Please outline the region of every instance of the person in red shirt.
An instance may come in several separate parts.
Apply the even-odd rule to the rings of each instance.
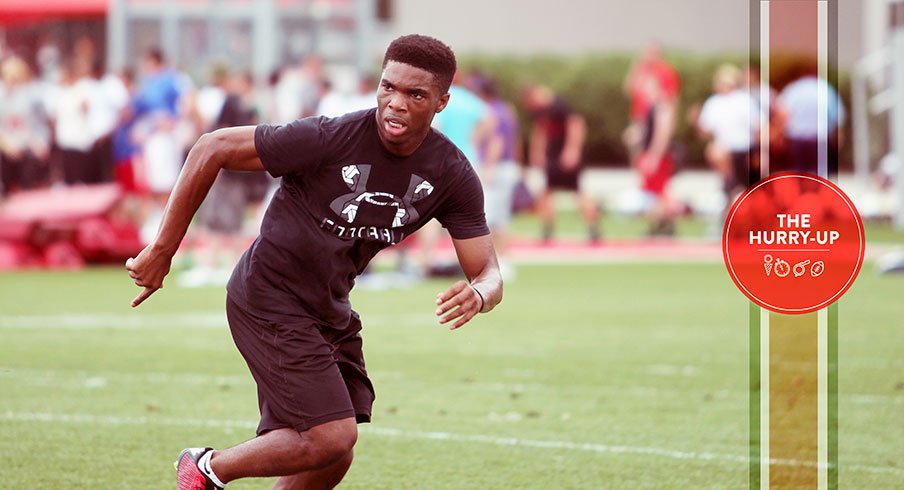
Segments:
[[[650,79],[656,80],[663,102],[676,103],[680,90],[680,77],[673,67],[662,57],[661,46],[656,42],[651,40],[642,51],[640,57],[633,62],[623,83],[623,90],[630,99],[631,109],[631,122],[623,134],[623,141],[627,148],[630,161],[634,162],[642,149],[645,123],[654,101],[648,96],[647,83]]]
[[[672,236],[675,232],[674,221],[679,211],[679,205],[669,196],[668,185],[674,173],[674,164],[669,150],[674,132],[676,121],[676,105],[673,98],[669,98],[660,86],[657,78],[649,77],[645,79],[644,95],[650,103],[643,122],[642,138],[638,156],[631,162],[639,173],[642,189],[651,200],[651,206],[647,213],[651,223],[649,236]]]

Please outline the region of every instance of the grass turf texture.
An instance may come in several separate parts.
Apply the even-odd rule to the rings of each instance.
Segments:
[[[634,239],[647,237],[650,226],[648,221],[641,217],[621,215],[609,212],[601,214],[600,223],[604,239]],[[714,226],[714,218],[709,219],[695,216],[686,216],[676,220],[676,238],[721,240],[721,228]],[[585,240],[588,236],[587,228],[579,214],[574,209],[558,212],[554,235],[558,238]],[[868,243],[889,243],[904,244],[904,230],[897,229],[887,220],[871,220],[864,223],[865,234]],[[514,218],[512,225],[512,233],[517,237],[534,240],[540,239],[542,227],[538,218],[531,213],[521,213]],[[563,197],[559,201],[567,204],[571,202]]]
[[[747,304],[719,263],[707,264],[630,264],[521,267],[499,310],[453,333],[438,325],[431,314],[434,296],[448,283],[430,281],[408,291],[356,292],[352,300],[364,319],[365,352],[378,395],[373,424],[362,427],[355,463],[342,486],[349,489],[657,488],[662,489],[747,488]],[[97,269],[75,274],[27,272],[0,276],[0,489],[88,488],[173,488],[172,461],[182,447],[192,445],[227,446],[251,437],[257,416],[254,385],[225,328],[222,289],[179,289],[173,283],[134,312],[127,305],[137,291],[121,270]],[[840,307],[840,488],[896,488],[904,476],[898,455],[904,453],[904,427],[899,423],[904,401],[900,291],[904,290],[904,277],[876,277],[868,264]],[[273,481],[247,480],[229,486],[234,489],[267,489]]]

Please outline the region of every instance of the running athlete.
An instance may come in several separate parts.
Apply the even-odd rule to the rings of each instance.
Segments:
[[[434,38],[411,34],[394,40],[386,50],[376,108],[333,118],[316,117],[297,120],[285,126],[260,125],[221,129],[202,136],[191,150],[168,203],[157,237],[137,256],[125,263],[130,276],[142,290],[132,302],[134,308],[160,288],[190,221],[221,169],[267,172],[283,179],[261,225],[261,234],[240,259],[227,286],[227,318],[235,342],[257,384],[261,417],[255,438],[229,449],[191,448],[183,450],[177,462],[177,489],[216,490],[235,480],[250,477],[279,477],[275,489],[329,489],[339,484],[352,462],[358,423],[370,422],[374,391],[363,362],[360,317],[350,308],[349,295],[355,279],[377,252],[404,239],[434,217],[448,229],[467,280],[458,281],[436,298],[438,321],[457,330],[480,312],[488,312],[502,300],[502,279],[484,215],[482,185],[467,159],[447,138],[431,128],[432,118],[446,106],[456,63],[452,49]]]

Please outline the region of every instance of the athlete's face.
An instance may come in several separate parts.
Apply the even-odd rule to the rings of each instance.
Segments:
[[[377,94],[377,111],[376,116],[379,135],[385,147],[392,153],[405,156],[409,155],[417,149],[428,133],[434,115],[444,109],[450,95],[441,90],[433,74],[425,70],[390,60],[384,68]]]

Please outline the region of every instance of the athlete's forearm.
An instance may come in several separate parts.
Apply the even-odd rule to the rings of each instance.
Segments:
[[[470,283],[472,288],[476,290],[483,300],[483,307],[479,310],[482,314],[490,311],[502,301],[503,291],[503,281],[498,266],[493,267],[489,267],[480,275],[474,278]]]
[[[503,285],[497,257],[489,234],[481,237],[453,241],[460,264],[468,280],[469,285],[479,294],[483,302],[480,312],[488,312],[501,302]]]

